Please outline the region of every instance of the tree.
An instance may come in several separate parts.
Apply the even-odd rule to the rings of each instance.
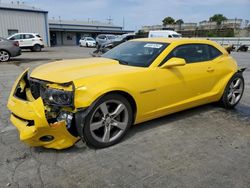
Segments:
[[[184,24],[183,23],[185,22],[181,19],[179,19],[174,22],[178,25]]]
[[[222,14],[216,14],[209,18],[209,21],[212,21],[217,23],[217,25],[221,25],[222,22],[228,19]]]
[[[162,21],[164,26],[172,24],[176,23],[175,22],[175,20],[171,17],[165,17]]]

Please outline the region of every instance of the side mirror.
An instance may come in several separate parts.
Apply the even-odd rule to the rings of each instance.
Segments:
[[[161,68],[169,68],[178,66],[182,66],[186,65],[186,63],[185,59],[181,58],[177,58],[175,57],[170,59],[162,65]]]

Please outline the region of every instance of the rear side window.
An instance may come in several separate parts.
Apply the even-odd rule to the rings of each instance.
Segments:
[[[209,45],[210,51],[211,60],[212,59],[214,59],[222,55],[222,52],[217,49],[214,47]]]
[[[42,37],[38,34],[37,33],[36,37],[40,38]]]
[[[111,40],[116,38],[116,36],[107,36],[108,39]]]
[[[30,34],[25,34],[24,36],[23,34],[23,39],[30,39],[34,38],[34,36]]]

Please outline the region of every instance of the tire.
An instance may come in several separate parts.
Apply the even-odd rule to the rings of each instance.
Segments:
[[[94,148],[104,148],[116,144],[124,137],[127,132],[133,121],[133,115],[131,106],[127,99],[122,96],[118,94],[108,94],[99,99],[94,105],[87,116],[85,120],[85,124],[83,130],[83,138],[87,145]]]
[[[86,43],[86,47],[88,47],[88,43]]]
[[[32,48],[32,51],[35,52],[41,52],[41,48],[42,49],[40,45],[39,44],[35,44]]]
[[[10,53],[5,50],[0,50],[0,62],[5,62],[9,61],[10,57]]]
[[[231,109],[235,107],[240,101],[242,97],[244,90],[244,79],[241,73],[236,73],[229,81],[225,89],[222,97],[220,101],[220,103],[223,107],[227,109]]]

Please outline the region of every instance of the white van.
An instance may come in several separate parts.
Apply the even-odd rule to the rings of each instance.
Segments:
[[[181,34],[178,33],[174,31],[170,30],[155,30],[153,31],[149,31],[148,38],[162,38],[160,37],[167,38],[181,38]]]

